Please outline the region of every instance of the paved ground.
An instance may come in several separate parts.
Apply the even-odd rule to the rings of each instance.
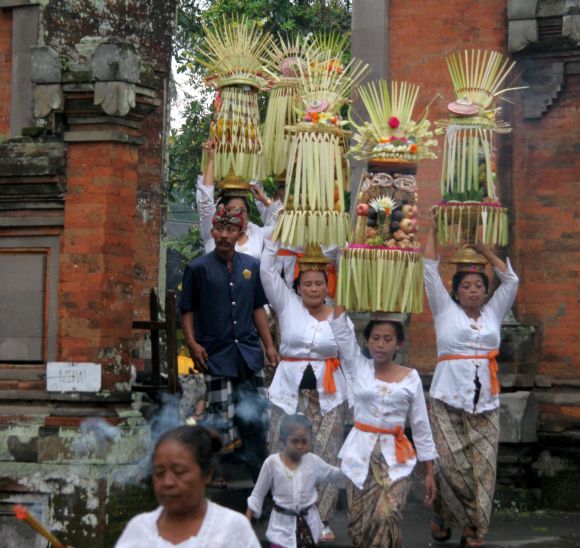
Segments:
[[[580,547],[580,514],[538,511],[517,516],[498,513],[494,516],[491,529],[487,539],[487,548],[565,548]],[[418,505],[412,503],[408,505],[403,526],[405,548],[422,548],[429,547],[438,548],[459,546],[460,531],[454,531],[452,538],[447,543],[438,543],[431,540],[429,530],[430,511]],[[351,546],[346,530],[346,517],[344,512],[339,512],[333,526],[337,538],[335,543],[325,546],[342,547]],[[262,523],[259,528],[263,536],[266,524]]]
[[[501,512],[495,512],[487,540],[486,548],[580,548],[580,513],[571,513],[552,511],[539,511],[520,514]],[[451,539],[445,543],[438,543],[431,540],[430,533],[430,521],[431,511],[411,497],[408,502],[403,525],[405,548],[429,548],[458,547],[461,531],[454,531]],[[241,480],[228,482],[229,488],[224,490],[210,490],[210,499],[240,511],[244,511],[247,497],[251,491],[251,480]],[[351,544],[346,530],[346,513],[344,509],[345,497],[342,496],[338,506],[343,508],[337,512],[332,527],[336,535],[336,540],[333,544],[320,545],[335,548],[351,547]],[[264,535],[267,525],[267,519],[263,519],[256,525],[256,530],[262,541],[264,546],[268,546]],[[266,512],[270,504],[266,502]]]

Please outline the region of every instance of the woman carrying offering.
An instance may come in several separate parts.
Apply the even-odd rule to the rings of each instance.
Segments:
[[[312,445],[312,424],[304,414],[285,415],[281,422],[279,436],[283,447],[281,452],[270,455],[263,464],[258,480],[248,501],[247,518],[260,517],[265,496],[271,490],[274,502],[266,536],[273,548],[309,548],[316,545],[324,527],[315,504],[317,497],[316,483],[328,482],[344,486],[344,477],[339,469],[326,463],[320,458],[310,452]]]
[[[499,353],[501,323],[513,304],[518,289],[518,279],[507,260],[507,265],[480,242],[461,250],[459,258],[453,260],[459,267],[453,278],[451,297],[447,292],[438,272],[436,241],[436,221],[431,210],[431,224],[424,253],[426,292],[435,323],[438,360],[430,390],[430,416],[433,433],[439,456],[439,469],[436,477],[438,493],[434,506],[432,537],[440,541],[448,540],[451,535],[450,525],[463,526],[462,546],[484,546],[491,514],[495,485],[499,431],[499,384],[496,358]],[[484,271],[486,261],[492,265],[502,283],[488,300],[489,280]]]
[[[348,524],[349,534],[356,548],[402,547],[401,521],[410,484],[410,476],[418,459],[425,464],[425,488],[424,503],[429,506],[435,498],[435,485],[433,473],[433,461],[437,456],[430,429],[421,380],[416,370],[395,364],[392,358],[405,339],[402,324],[387,318],[370,321],[363,332],[371,359],[364,356],[349,325],[344,307],[337,306],[329,322],[338,345],[342,362],[348,371],[354,403],[354,427],[349,434],[339,454],[342,472],[347,476]],[[408,416],[417,453],[404,434],[405,421]]]
[[[212,477],[215,466],[214,458],[221,449],[221,441],[218,434],[200,426],[183,426],[164,433],[155,446],[152,463],[153,487],[159,506],[156,510],[137,515],[128,524],[114,548],[203,548],[259,548],[260,544],[250,525],[243,515],[205,499],[205,490]]]
[[[318,246],[308,247],[303,257],[298,258],[299,275],[295,282],[296,291],[290,290],[276,271],[278,245],[266,240],[260,268],[261,279],[268,301],[278,316],[281,338],[279,348],[281,359],[268,392],[269,399],[273,402],[268,439],[270,454],[281,450],[278,435],[280,422],[285,414],[304,413],[313,424],[313,453],[332,465],[338,465],[337,455],[344,438],[344,421],[347,408],[347,382],[338,358],[338,348],[328,321],[333,309],[325,303],[328,287],[326,268],[328,261]],[[328,526],[337,502],[338,489],[331,485],[324,485],[319,490],[317,505],[322,521]],[[334,537],[332,531],[326,526],[321,541],[331,541]],[[354,334],[352,324],[348,324],[348,328]]]

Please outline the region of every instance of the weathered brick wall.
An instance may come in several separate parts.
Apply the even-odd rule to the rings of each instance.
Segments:
[[[578,289],[580,234],[578,201],[580,193],[580,76],[569,76],[559,101],[542,118],[520,122],[514,134],[514,200],[515,226],[513,243],[523,287],[518,299],[518,313],[523,322],[542,323],[543,338],[540,359],[539,373],[565,378],[577,377],[580,352],[578,341]]]
[[[65,206],[65,229],[62,240],[62,251],[60,259],[60,304],[59,355],[62,360],[98,362],[113,368],[116,361],[128,362],[127,354],[133,311],[133,247],[134,235],[131,229],[131,221],[135,212],[138,152],[135,146],[118,143],[70,143],[67,170],[68,191]],[[116,381],[127,380],[118,378],[112,371],[102,376],[105,384],[112,384]],[[99,349],[110,349],[111,355],[99,355]]]
[[[59,54],[68,56],[73,48],[84,38],[94,36],[118,36],[133,42],[142,60],[153,66],[152,76],[158,97],[165,101],[167,81],[170,73],[171,57],[171,39],[175,18],[175,3],[162,0],[129,0],[122,3],[112,3],[92,1],[83,3],[82,14],[78,14],[78,4],[73,2],[51,1],[49,8],[43,10],[43,19],[49,43]],[[140,134],[146,141],[139,151],[137,190],[137,207],[132,219],[133,228],[139,236],[134,243],[134,265],[131,265],[134,289],[134,318],[148,319],[148,299],[149,289],[158,287],[159,271],[160,233],[164,211],[163,190],[163,155],[162,151],[165,128],[164,106],[147,118],[140,129]]]
[[[166,204],[163,185],[164,131],[165,115],[161,107],[145,119],[140,129],[140,134],[147,140],[139,148],[137,200],[137,212],[133,219],[133,225],[134,233],[139,236],[134,239],[135,264],[134,269],[135,318],[148,319],[149,315],[148,305],[149,289],[158,287],[159,265],[159,253],[162,227]]]
[[[507,28],[505,0],[476,1],[450,0],[443,2],[425,2],[421,0],[392,0],[390,16],[390,79],[395,80],[405,80],[421,85],[421,92],[416,108],[418,114],[436,94],[440,93],[443,97],[435,101],[429,112],[429,119],[435,120],[447,117],[446,105],[454,99],[450,78],[443,58],[451,52],[471,48],[505,50]],[[425,313],[414,316],[409,334],[410,344],[409,360],[423,372],[434,370],[435,339],[431,315],[425,299]],[[420,218],[424,240],[428,208],[440,199],[440,189],[441,159],[424,161],[420,164],[418,174]],[[445,280],[450,280],[451,270],[442,262],[442,273]]]
[[[12,67],[12,14],[11,10],[0,10],[0,141],[2,136],[9,134],[10,126],[11,83]]]
[[[539,354],[538,374],[548,376],[553,388],[572,395],[552,404],[542,403],[540,421],[541,429],[556,430],[580,424],[580,406],[574,406],[571,388],[580,378],[579,307],[580,224],[578,203],[580,192],[580,75],[568,75],[561,95],[555,105],[539,119],[523,120],[519,116],[514,135],[513,174],[514,180],[514,223],[512,251],[522,283],[517,302],[518,318],[524,322],[540,326],[541,339]],[[557,384],[569,386],[557,388]]]

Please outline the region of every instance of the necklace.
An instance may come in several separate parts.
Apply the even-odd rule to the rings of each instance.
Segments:
[[[286,464],[283,458],[282,453],[280,453],[280,459],[282,463],[283,467],[283,470],[287,479],[291,481],[295,476],[298,472],[299,466],[292,470]]]

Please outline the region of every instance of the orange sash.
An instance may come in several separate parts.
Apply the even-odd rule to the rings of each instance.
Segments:
[[[393,435],[395,438],[395,453],[397,462],[401,464],[414,457],[416,454],[411,443],[405,435],[403,427],[399,425],[393,428],[381,428],[356,421],[355,420],[354,427],[362,431],[372,433]]]
[[[327,267],[327,276],[328,280],[327,287],[327,293],[328,297],[333,298],[335,297],[337,285],[337,272],[335,263],[330,263]]]
[[[337,284],[337,274],[336,265],[333,263],[329,263],[326,270],[327,276],[327,293],[328,297],[333,298],[335,297]],[[295,257],[297,258],[305,256],[303,252],[296,252],[286,249],[280,249],[277,254],[278,256],[285,257]],[[294,265],[293,278],[294,280],[298,278],[299,274],[299,266],[297,260]]]
[[[301,252],[295,252],[291,250],[285,249],[280,249],[277,253],[278,256],[283,257],[296,257],[296,259],[303,256],[305,254]],[[296,260],[294,267],[293,276],[293,280],[297,279],[299,275],[299,266]]]
[[[324,359],[322,358],[300,358],[283,356],[282,360],[293,362],[302,361],[312,362],[313,361],[325,361],[325,370],[323,380],[323,387],[325,392],[330,393],[336,393],[336,386],[334,378],[334,372],[340,365],[340,359],[337,357]]]
[[[490,391],[492,395],[498,395],[500,391],[500,385],[498,377],[498,367],[497,358],[499,354],[499,350],[493,350],[487,354],[481,355],[443,355],[438,357],[438,362],[450,360],[484,359],[489,359],[490,381]]]

